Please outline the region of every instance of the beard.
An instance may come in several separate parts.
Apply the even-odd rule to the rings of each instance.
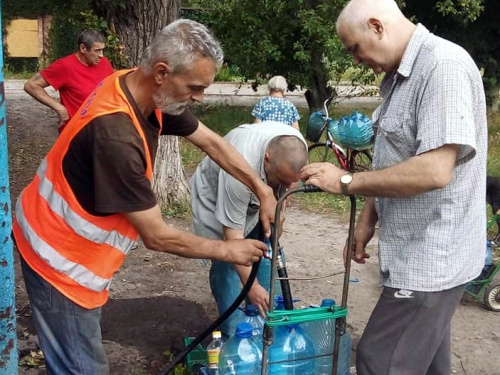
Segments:
[[[188,104],[187,102],[182,102],[180,103],[176,101],[169,96],[168,92],[159,90],[153,94],[153,98],[156,108],[160,109],[164,113],[172,115],[179,115],[184,112]]]

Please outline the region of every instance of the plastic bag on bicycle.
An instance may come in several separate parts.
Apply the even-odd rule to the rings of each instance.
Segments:
[[[373,124],[371,119],[355,110],[351,115],[343,117],[338,121],[330,121],[328,124],[328,130],[335,140],[337,142],[341,145],[356,150],[361,150],[369,148],[373,145]]]
[[[306,134],[307,139],[314,143],[318,142],[320,139],[325,126],[325,114],[321,111],[316,111],[311,114],[307,125]]]

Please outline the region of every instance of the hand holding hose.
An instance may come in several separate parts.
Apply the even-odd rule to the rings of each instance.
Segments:
[[[226,253],[224,258],[220,260],[227,262],[245,266],[251,266],[255,262],[259,261],[259,260],[267,251],[267,246],[262,242],[258,240],[246,239],[240,239],[236,240],[230,240],[220,241],[225,248]]]

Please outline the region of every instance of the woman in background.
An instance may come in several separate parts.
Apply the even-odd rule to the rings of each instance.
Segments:
[[[284,94],[287,88],[287,80],[282,76],[274,76],[268,81],[269,96],[261,99],[254,107],[251,115],[255,117],[254,123],[265,121],[275,121],[284,123],[290,125],[299,130],[298,120],[300,119],[297,109],[291,101],[284,97]]]

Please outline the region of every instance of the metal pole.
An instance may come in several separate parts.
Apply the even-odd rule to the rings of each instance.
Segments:
[[[0,375],[14,375],[18,374],[18,358],[16,334],[15,296],[14,287],[15,280],[13,262],[13,247],[11,237],[12,221],[9,183],[8,166],[7,129],[5,107],[5,98],[3,64],[3,51],[0,47]],[[0,40],[2,40],[1,25],[1,0],[0,1]]]

